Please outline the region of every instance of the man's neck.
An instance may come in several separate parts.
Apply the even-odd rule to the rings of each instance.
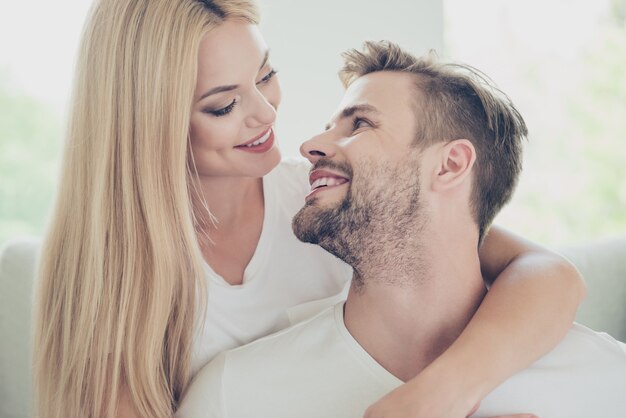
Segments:
[[[455,253],[453,257],[446,257],[445,252],[433,251],[428,254],[430,261],[427,266],[416,266],[410,277],[395,277],[393,281],[378,278],[389,275],[389,269],[384,271],[357,271],[362,277],[353,281],[345,307],[345,323],[348,330],[362,347],[380,364],[395,376],[404,381],[410,380],[448,348],[464,329],[484,297],[485,292],[476,251],[463,254]],[[405,267],[404,272],[412,270]]]

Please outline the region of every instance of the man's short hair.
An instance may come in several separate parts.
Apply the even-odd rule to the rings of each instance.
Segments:
[[[417,57],[403,50],[391,41],[366,42],[362,51],[350,50],[343,53],[344,65],[338,75],[346,88],[356,79],[370,73],[382,71],[396,71],[415,75],[415,109],[417,124],[415,143],[417,147],[426,147],[441,141],[450,141],[463,138],[472,141],[477,154],[474,170],[473,192],[470,204],[479,230],[479,243],[484,237],[485,233],[498,212],[510,199],[515,188],[522,164],[522,139],[528,135],[524,120],[507,95],[495,87],[484,74],[467,65],[439,62],[433,52],[424,57]]]

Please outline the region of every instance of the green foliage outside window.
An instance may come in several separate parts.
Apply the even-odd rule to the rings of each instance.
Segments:
[[[8,77],[0,75],[0,245],[10,239],[28,235],[41,236],[52,200],[57,174],[57,167],[59,159],[61,130],[60,112],[22,93],[14,91],[9,87]]]

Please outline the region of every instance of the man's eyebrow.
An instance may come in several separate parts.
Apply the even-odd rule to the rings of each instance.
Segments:
[[[352,116],[357,112],[364,113],[368,113],[376,115],[380,114],[380,111],[375,107],[371,105],[367,104],[356,104],[358,105],[349,106],[345,108],[341,111],[339,115],[336,119],[337,121],[348,118]],[[332,124],[328,123],[325,127],[325,130],[329,130]]]
[[[198,102],[211,95],[228,91],[236,90],[240,85],[223,85],[225,86],[220,86],[213,88],[202,95],[198,100]],[[269,59],[269,48],[265,52],[262,62],[259,68],[259,71],[266,65]]]

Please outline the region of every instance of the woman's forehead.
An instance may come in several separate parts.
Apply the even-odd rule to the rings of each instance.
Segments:
[[[233,81],[221,78],[237,77],[250,72],[253,77],[257,74],[265,58],[268,48],[257,26],[246,22],[235,20],[228,20],[206,34],[201,41],[199,49],[198,66],[198,73],[203,78],[211,78],[217,83],[224,82],[229,83]]]

